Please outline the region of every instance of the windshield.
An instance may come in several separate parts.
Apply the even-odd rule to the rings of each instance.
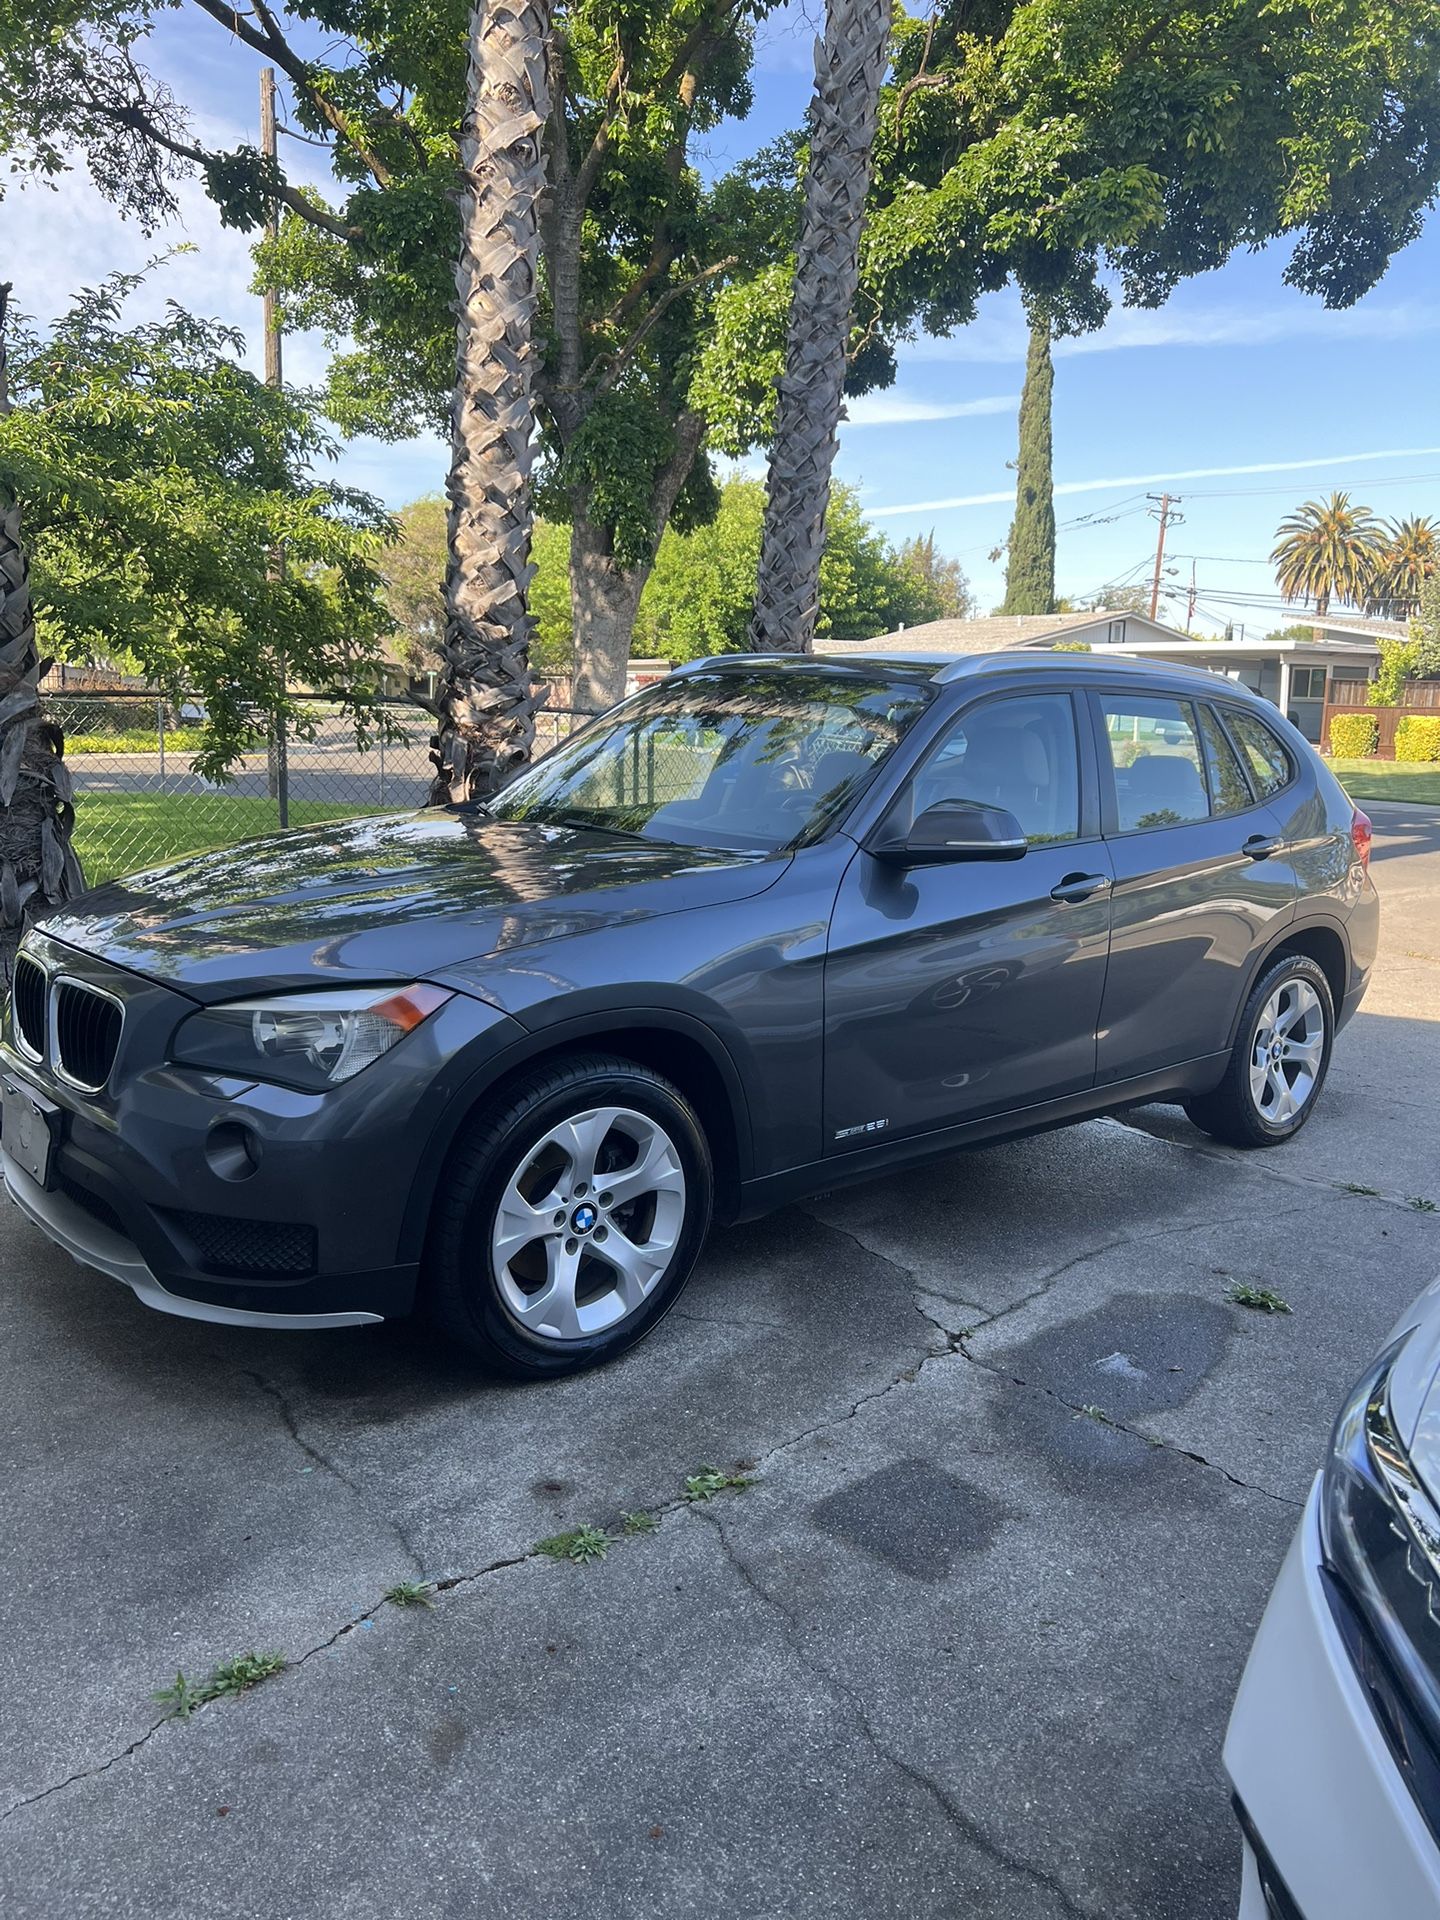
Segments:
[[[795,667],[697,670],[653,686],[579,733],[506,788],[491,809],[501,820],[584,826],[683,845],[768,851],[798,846],[816,837],[870,778],[931,697],[927,684],[872,668],[797,663]]]

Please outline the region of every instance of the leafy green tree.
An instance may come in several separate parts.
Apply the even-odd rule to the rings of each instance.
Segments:
[[[1411,626],[1411,644],[1413,648],[1411,671],[1416,678],[1440,679],[1440,574],[1432,574],[1423,588],[1419,608]]]
[[[1421,647],[1414,639],[1403,641],[1383,636],[1379,641],[1380,665],[1375,680],[1370,683],[1367,694],[1368,703],[1373,706],[1391,706],[1399,702],[1404,681],[1420,672]]]
[[[272,715],[303,736],[314,727],[290,694],[305,687],[335,692],[364,735],[379,723],[381,641],[389,626],[376,566],[393,529],[371,497],[317,478],[313,467],[335,450],[313,415],[292,393],[268,388],[237,363],[241,339],[220,325],[171,307],[165,320],[125,329],[121,307],[139,276],[116,276],[86,293],[43,334],[24,324],[14,329],[9,366],[12,409],[0,422],[0,496],[19,505],[26,534],[40,651],[73,661],[124,653],[170,695],[197,694],[206,709],[197,768],[216,778],[267,738]]]
[[[1333,600],[1361,607],[1369,596],[1381,553],[1381,523],[1369,508],[1353,504],[1348,493],[1337,490],[1325,502],[1308,501],[1280,524],[1271,558],[1276,565],[1276,579],[1286,599],[1314,604],[1317,616],[1325,616]]]
[[[1014,278],[1061,332],[1098,324],[1109,304],[1107,268],[1127,303],[1159,305],[1180,279],[1279,236],[1292,242],[1285,278],[1337,307],[1360,296],[1417,230],[1440,174],[1440,38],[1396,0],[1322,0],[1308,9],[1230,0],[1140,16],[1128,0],[944,0],[930,17],[896,16],[891,79],[882,96],[845,383],[854,392],[892,379],[896,344],[917,328],[946,333],[970,319],[980,293]],[[575,524],[575,592],[583,671],[608,692],[625,654],[621,639],[665,524],[695,525],[715,509],[707,452],[742,452],[770,438],[789,309],[802,159],[792,138],[717,181],[703,180],[691,157],[696,136],[747,105],[750,32],[769,0],[574,0],[555,6],[541,321],[547,354],[535,391],[542,433],[541,511]],[[403,0],[379,11],[333,0],[234,8],[222,0],[178,0],[178,9],[281,71],[296,132],[324,146],[338,185],[326,199],[248,149],[212,149],[141,63],[147,31],[165,32],[170,15],[151,0],[0,0],[0,147],[18,166],[53,175],[79,155],[116,204],[151,224],[173,211],[175,170],[200,172],[226,221],[254,232],[273,194],[288,215],[263,267],[284,286],[288,321],[327,328],[335,345],[325,405],[340,428],[398,435],[446,419],[454,375],[453,285],[464,40],[456,14]]]
[[[571,523],[577,690],[587,704],[604,704],[622,685],[631,622],[663,527],[694,524],[715,508],[703,417],[689,401],[692,371],[718,285],[786,254],[794,222],[793,150],[709,183],[692,162],[691,143],[725,117],[748,110],[752,25],[771,0],[563,0],[551,10],[539,328],[545,355],[532,383],[542,440],[537,499],[544,514]],[[174,213],[176,173],[199,173],[226,223],[256,232],[272,200],[285,210],[277,240],[258,249],[261,277],[280,288],[285,324],[324,329],[333,348],[324,406],[341,430],[397,437],[448,422],[456,372],[453,268],[459,249],[460,136],[466,92],[465,38],[454,10],[406,0],[378,10],[330,0],[234,8],[222,0],[176,0],[187,19],[204,19],[281,75],[295,132],[323,148],[337,183],[329,198],[300,185],[251,147],[212,148],[141,59],[151,27],[163,32],[169,10],[144,0],[0,0],[0,150],[26,169],[52,176],[83,155],[101,192],[151,227]]]
[[[764,487],[757,481],[734,479],[723,485],[716,517],[690,532],[666,531],[639,607],[633,642],[636,654],[680,661],[744,647],[753,606],[765,506]],[[821,564],[818,634],[827,638],[859,640],[954,613],[955,605],[973,605],[962,571],[929,544],[933,579],[870,527],[853,492],[838,485],[832,494],[826,545]],[[538,569],[531,594],[546,665],[562,662],[570,634],[563,528],[541,522],[534,551]]]
[[[1053,387],[1053,368],[1049,323],[1043,318],[1035,318],[1030,327],[1026,373],[1019,418],[1016,508],[1009,535],[1005,596],[1000,611],[1006,614],[1048,614],[1055,610],[1056,531],[1053,492],[1051,407]]]
[[[882,94],[845,385],[853,393],[893,378],[896,348],[915,328],[946,334],[972,319],[979,296],[1014,280],[1060,335],[1099,326],[1111,306],[1111,275],[1125,304],[1158,307],[1184,278],[1279,238],[1291,242],[1285,281],[1342,308],[1377,283],[1394,252],[1416,236],[1440,178],[1440,34],[1416,30],[1413,10],[1388,0],[1325,0],[1316,8],[1276,8],[1263,0],[1219,0],[1143,15],[1127,0],[944,0],[927,16],[896,15],[890,78]],[[722,289],[694,386],[718,450],[737,454],[772,432],[791,276],[782,261]]]
[[[390,658],[417,674],[438,670],[445,618],[444,585],[448,554],[447,504],[439,495],[426,495],[408,504],[395,515],[396,537],[380,563],[385,603],[393,625],[386,650]]]
[[[933,530],[924,536],[916,536],[900,544],[896,558],[901,569],[914,578],[920,591],[933,610],[917,616],[917,620],[974,618],[978,605],[960,561],[938,552]]]

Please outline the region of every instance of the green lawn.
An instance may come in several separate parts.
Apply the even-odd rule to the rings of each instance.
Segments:
[[[245,839],[277,830],[276,803],[263,797],[216,794],[178,795],[86,793],[82,791],[77,795],[75,845],[89,884],[158,865],[187,854],[223,848]],[[365,808],[299,801],[289,808],[292,827],[354,817]]]
[[[1405,804],[1440,804],[1440,763],[1391,762],[1368,759],[1333,759],[1327,762],[1353,799],[1392,801]]]

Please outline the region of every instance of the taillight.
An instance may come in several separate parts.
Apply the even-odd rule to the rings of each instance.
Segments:
[[[1354,808],[1350,831],[1352,842],[1363,867],[1368,868],[1372,849],[1373,829],[1371,820],[1362,810]]]

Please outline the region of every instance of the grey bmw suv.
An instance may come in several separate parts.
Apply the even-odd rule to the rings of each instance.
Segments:
[[[103,886],[29,932],[19,957],[0,1049],[0,1148],[10,1196],[55,1241],[165,1311],[233,1324],[317,1329],[424,1311],[490,1367],[525,1377],[562,1374],[625,1350],[675,1304],[712,1221],[750,1217],[816,1188],[1142,1102],[1181,1101],[1197,1126],[1240,1147],[1283,1143],[1314,1111],[1337,1033],[1363,996],[1378,937],[1368,823],[1294,728],[1264,702],[1207,672],[1040,652],[937,660],[736,656],[694,664],[621,704],[524,773],[487,810],[439,810],[293,832]]]

